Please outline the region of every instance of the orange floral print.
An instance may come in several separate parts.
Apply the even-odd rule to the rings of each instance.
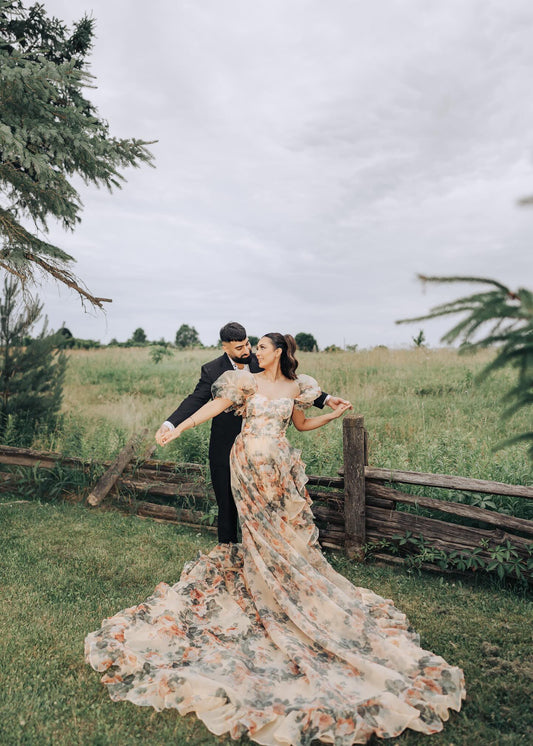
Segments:
[[[112,698],[161,709],[174,707],[182,714],[193,710],[213,733],[239,738],[245,734],[264,746],[304,746],[314,739],[339,746],[365,743],[372,735],[391,739],[407,728],[428,734],[441,730],[450,710],[459,710],[465,694],[463,672],[435,654],[423,649],[404,614],[390,601],[352,583],[332,569],[320,550],[300,454],[285,437],[294,407],[310,407],[320,391],[314,378],[299,376],[299,397],[270,400],[259,394],[253,374],[229,371],[221,376],[213,385],[213,395],[231,399],[233,410],[244,416],[242,432],[236,439],[231,456],[232,488],[242,527],[242,544],[220,546],[188,563],[176,585],[159,584],[150,598],[138,606],[118,612],[85,638],[86,661],[98,671],[107,672],[102,680]]]

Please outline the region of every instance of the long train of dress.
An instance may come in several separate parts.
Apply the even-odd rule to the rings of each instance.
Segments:
[[[306,408],[319,394],[316,382],[308,376],[299,376],[300,397],[270,400],[258,393],[253,374],[227,371],[213,386],[213,395],[231,398],[235,410],[244,415],[243,427],[231,454],[232,486],[242,528],[242,544],[220,546],[188,563],[175,586],[159,583],[150,599],[104,620],[100,629],[86,636],[86,659],[94,669],[105,672],[102,679],[112,699],[160,708],[175,708],[182,714],[193,711],[214,734],[228,733],[235,739],[246,733],[257,743],[272,746],[301,746],[315,739],[341,746],[366,742],[373,733],[387,739],[408,728],[428,734],[441,730],[449,709],[459,710],[465,694],[462,671],[419,646],[419,637],[393,603],[364,588],[354,586],[331,567],[319,549],[306,483],[305,470],[298,451],[291,447],[285,435],[294,406]]]

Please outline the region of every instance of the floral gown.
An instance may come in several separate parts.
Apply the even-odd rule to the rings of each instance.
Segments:
[[[300,395],[296,398],[269,399],[258,393],[254,376],[246,371],[227,371],[213,385],[213,396],[230,398],[234,410],[244,416],[243,427],[231,453],[232,488],[242,527],[242,544],[222,545],[188,563],[176,585],[159,584],[150,598],[103,621],[102,628],[86,636],[86,659],[95,670],[105,672],[102,680],[113,700],[126,700],[158,709],[175,708],[182,714],[193,710],[211,732],[237,738],[245,734],[258,743],[279,746],[310,744],[315,739],[338,746],[365,743],[373,733],[384,738],[395,736],[407,728],[429,734],[441,730],[449,708],[459,710],[465,694],[462,671],[421,647],[404,614],[389,601],[366,589],[354,586],[330,566],[319,549],[300,453],[290,446],[285,434],[294,407],[308,408],[320,393],[316,381],[308,376],[299,376]]]

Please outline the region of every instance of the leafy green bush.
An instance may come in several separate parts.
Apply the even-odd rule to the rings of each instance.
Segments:
[[[492,546],[485,540],[481,540],[479,546],[471,550],[447,550],[434,546],[421,535],[417,536],[407,530],[404,534],[397,534],[388,539],[368,543],[365,548],[365,556],[370,557],[380,551],[402,557],[409,568],[419,570],[426,564],[433,564],[444,570],[463,572],[481,572],[496,577],[501,581],[509,581],[525,586],[533,583],[533,544],[527,547],[525,556],[520,555],[515,546],[508,540],[503,544]]]

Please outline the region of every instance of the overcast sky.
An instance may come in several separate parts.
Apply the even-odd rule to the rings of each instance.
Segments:
[[[131,169],[123,189],[111,195],[94,187],[82,187],[83,220],[73,235],[52,228],[52,239],[77,258],[76,271],[95,295],[114,298],[106,313],[85,313],[75,295],[52,284],[40,289],[52,328],[65,323],[77,337],[125,340],[141,325],[150,339],[171,339],[182,322],[196,327],[204,344],[215,344],[221,323],[239,319],[255,335],[272,330],[313,333],[320,344],[407,345],[422,325],[433,346],[450,321],[396,326],[395,319],[425,313],[431,306],[469,290],[463,286],[422,290],[415,273],[480,275],[497,278],[515,287],[533,285],[533,209],[517,208],[517,199],[533,192],[533,3],[529,0],[372,0],[151,0],[43,0],[48,10],[70,24],[86,12],[96,19],[96,37],[91,60],[97,88],[89,94],[116,136],[152,139],[157,168]]]

